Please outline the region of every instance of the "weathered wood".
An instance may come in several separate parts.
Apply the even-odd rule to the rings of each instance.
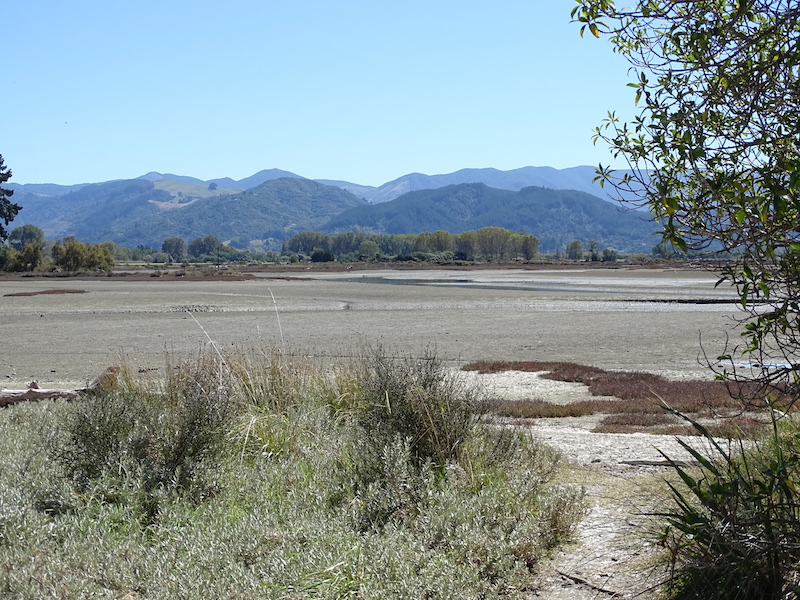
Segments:
[[[27,401],[55,400],[59,399],[72,400],[84,394],[100,390],[106,390],[116,384],[120,369],[116,367],[109,367],[103,374],[86,387],[71,389],[41,389],[35,381],[28,384],[28,389],[24,390],[0,389],[0,408]]]
[[[0,389],[0,408],[21,402],[28,401],[33,401],[63,399],[71,400],[76,398],[87,391],[89,388],[69,389],[46,389],[30,388],[26,390],[20,390]]]

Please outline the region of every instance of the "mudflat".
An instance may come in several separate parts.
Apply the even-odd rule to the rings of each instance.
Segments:
[[[710,377],[702,355],[718,357],[727,341],[738,342],[737,305],[732,289],[715,286],[716,276],[701,269],[587,269],[560,270],[383,270],[350,272],[258,273],[248,280],[189,280],[177,277],[0,278],[0,387],[21,388],[34,379],[43,387],[74,387],[86,384],[110,366],[125,361],[133,370],[163,370],[167,354],[174,360],[188,358],[213,345],[221,350],[274,348],[319,357],[349,356],[366,346],[381,345],[388,350],[421,355],[428,349],[454,364],[477,360],[565,360],[612,369],[654,371],[676,377]]]

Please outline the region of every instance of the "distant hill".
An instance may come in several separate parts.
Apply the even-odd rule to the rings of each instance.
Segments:
[[[492,188],[516,191],[532,186],[542,187],[551,189],[574,190],[582,191],[606,199],[606,192],[597,184],[592,181],[595,176],[595,167],[581,166],[565,169],[557,169],[549,167],[534,167],[530,166],[507,171],[503,171],[491,168],[475,169],[463,169],[449,174],[427,175],[416,173],[405,175],[395,180],[384,184],[364,196],[375,203],[392,200],[408,192],[426,189],[436,189],[451,185],[465,183],[483,183]]]
[[[365,201],[342,189],[301,178],[283,178],[270,180],[256,187],[234,194],[199,199],[182,208],[163,210],[128,226],[114,241],[127,246],[142,244],[158,248],[167,237],[181,237],[188,241],[211,233],[224,241],[233,240],[235,245],[243,247],[251,240],[262,240],[270,238],[281,240],[303,231],[318,229],[332,217],[348,209],[364,205]]]
[[[540,187],[527,187],[517,192],[491,188],[482,183],[452,185],[437,189],[411,192],[389,202],[350,209],[331,219],[323,230],[328,233],[357,230],[379,233],[416,233],[441,229],[454,233],[489,226],[497,226],[516,231],[523,230],[539,237],[541,250],[545,252],[565,247],[572,240],[597,240],[602,247],[608,247],[627,252],[650,252],[657,240],[653,236],[655,228],[640,212],[622,210],[615,205],[583,192],[571,190],[552,190]]]
[[[31,223],[43,229],[48,240],[73,235],[84,241],[101,241],[115,238],[125,223],[136,221],[159,212],[155,202],[169,202],[172,196],[166,191],[156,189],[152,182],[144,180],[122,180],[107,183],[86,185],[65,194],[47,196],[29,193],[14,194],[13,199],[23,207],[13,222],[13,226]]]
[[[492,225],[515,230],[524,229],[540,238],[542,251],[561,247],[574,239],[585,241],[592,239],[621,251],[650,251],[655,242],[649,235],[653,228],[644,221],[641,213],[621,211],[617,205],[590,194],[601,189],[590,181],[595,176],[592,166],[558,170],[547,167],[527,167],[510,171],[491,169],[465,169],[445,175],[409,174],[376,188],[337,180],[312,181],[279,169],[267,169],[240,180],[225,178],[204,181],[193,177],[152,172],[135,179],[65,186],[54,184],[8,184],[15,192],[13,200],[23,207],[11,227],[31,223],[43,229],[48,240],[72,235],[89,242],[111,240],[123,245],[159,247],[166,237],[181,237],[188,240],[211,234],[240,247],[252,240],[272,239],[273,247],[286,237],[303,230],[315,229],[331,232],[361,230],[414,233],[439,229],[455,232]]]
[[[137,178],[154,182],[173,181],[206,185],[215,184],[217,188],[230,189],[234,188],[245,189],[255,187],[270,180],[282,178],[300,178],[302,177],[290,172],[277,169],[265,169],[251,176],[237,181],[227,177],[208,180],[204,181],[193,177],[182,176],[173,174],[163,174],[156,172],[151,172]]]
[[[463,169],[449,174],[431,175],[411,173],[377,187],[340,180],[318,179],[318,183],[339,187],[374,203],[386,202],[411,191],[440,188],[449,185],[464,183],[483,183],[493,188],[517,191],[525,187],[534,186],[556,189],[574,189],[607,199],[607,193],[596,183],[592,181],[595,176],[595,167],[581,166],[564,169],[532,166],[506,171],[491,168]],[[240,180],[234,180],[228,177],[206,180],[177,174],[150,172],[137,178],[156,183],[171,181],[190,184],[205,185],[213,184],[222,189],[249,189],[272,179],[285,178],[303,178],[297,174],[279,169],[267,169]],[[20,193],[32,193],[40,195],[63,195],[90,184],[67,186],[52,184],[9,184]]]
[[[23,194],[22,208],[13,226],[31,223],[43,229],[48,240],[73,234],[85,242],[112,241],[131,248],[140,245],[159,248],[166,237],[182,237],[187,240],[211,234],[223,240],[239,239],[244,245],[248,240],[274,238],[279,240],[305,230],[319,228],[333,216],[343,211],[367,203],[342,189],[299,178],[269,179],[257,187],[235,193],[226,190],[210,196],[207,185],[160,181],[156,183],[143,179],[130,180],[85,186],[74,192],[61,196],[41,198]],[[158,186],[188,189],[199,186],[200,197],[187,195],[177,196]]]

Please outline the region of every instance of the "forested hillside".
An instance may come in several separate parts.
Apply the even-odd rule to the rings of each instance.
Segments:
[[[531,186],[517,192],[494,189],[478,183],[454,185],[434,190],[425,190],[409,193],[393,201],[351,209],[331,219],[324,228],[327,233],[334,233],[356,229],[378,233],[418,233],[424,231],[444,230],[455,233],[491,226],[532,233],[539,239],[543,253],[561,248],[573,240],[595,240],[601,245],[628,252],[649,252],[655,244],[654,227],[640,212],[622,210],[617,206],[586,193],[570,190],[553,190]]]

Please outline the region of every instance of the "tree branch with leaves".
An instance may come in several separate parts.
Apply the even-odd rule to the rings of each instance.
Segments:
[[[662,227],[665,242],[682,250],[713,249],[735,258],[720,269],[721,280],[734,284],[747,319],[743,343],[724,357],[729,366],[722,369],[726,378],[755,380],[783,402],[794,402],[800,395],[800,110],[800,4],[795,0],[692,0],[641,0],[619,10],[611,0],[577,0],[571,17],[581,24],[581,33],[609,39],[615,52],[625,57],[631,65],[633,95],[639,109],[632,122],[622,122],[613,111],[595,132],[595,141],[607,142],[614,158],[626,161],[630,170],[618,171],[602,165],[598,169],[599,182],[615,187],[620,197],[647,208]],[[742,374],[733,364],[753,365]]]
[[[0,226],[0,242],[6,240],[8,236],[8,232],[6,228],[15,217],[21,208],[19,205],[12,203],[10,199],[15,191],[1,186],[5,183],[12,177],[12,172],[5,165],[2,155],[0,155],[0,219],[3,223]]]

